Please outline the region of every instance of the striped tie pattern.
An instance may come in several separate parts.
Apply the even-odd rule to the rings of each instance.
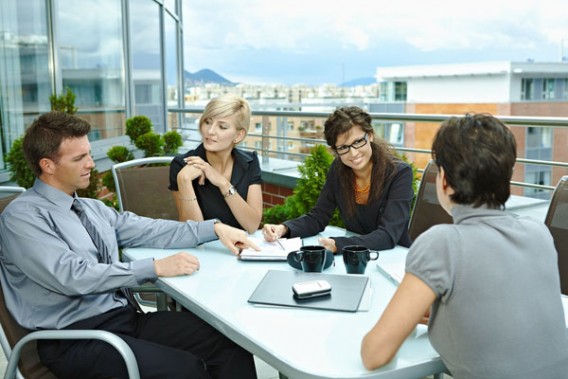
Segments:
[[[75,199],[71,208],[78,216],[81,222],[87,231],[99,253],[99,262],[110,264],[112,263],[112,257],[108,247],[95,227],[88,218],[83,207],[78,199]],[[125,296],[128,301],[138,312],[143,313],[143,311],[138,303],[134,298],[132,291],[128,287],[120,288],[121,293]]]

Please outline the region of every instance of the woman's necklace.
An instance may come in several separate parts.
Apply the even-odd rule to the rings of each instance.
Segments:
[[[369,183],[367,185],[362,188],[357,187],[357,183],[355,179],[354,181],[354,185],[355,197],[356,203],[361,204],[363,204],[364,203],[361,198],[362,195],[369,193],[370,189],[370,184],[371,186],[370,180]]]

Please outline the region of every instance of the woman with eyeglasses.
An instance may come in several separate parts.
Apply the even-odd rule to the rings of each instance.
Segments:
[[[325,123],[324,135],[327,143],[337,155],[329,170],[324,186],[314,208],[305,215],[278,225],[265,224],[263,228],[264,237],[268,242],[283,237],[309,237],[323,231],[337,207],[347,230],[360,234],[352,237],[339,236],[328,238],[320,238],[319,243],[334,253],[341,252],[344,246],[357,244],[375,250],[391,249],[398,244],[409,247],[411,242],[407,232],[412,200],[414,195],[412,187],[413,173],[410,166],[396,157],[391,146],[375,136],[371,123],[371,116],[359,107],[340,107],[330,115]]]

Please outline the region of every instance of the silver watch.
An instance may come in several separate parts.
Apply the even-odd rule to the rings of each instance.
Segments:
[[[231,185],[227,192],[224,194],[224,198],[228,198],[232,196],[236,193],[236,190],[234,186],[232,185]]]

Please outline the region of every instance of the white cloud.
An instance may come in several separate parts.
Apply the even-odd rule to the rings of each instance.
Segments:
[[[352,0],[345,2],[322,0],[291,0],[285,1],[263,0],[218,0],[209,2],[204,8],[195,2],[185,1],[192,22],[186,24],[190,42],[208,41],[207,46],[230,47],[275,48],[301,51],[316,48],[325,40],[335,42],[340,47],[362,50],[371,48],[386,40],[398,40],[405,41],[424,51],[453,48],[479,48],[489,46],[517,44],[522,47],[530,44],[530,40],[558,41],[562,38],[568,38],[568,6],[565,0],[478,0],[474,2],[460,2],[453,0],[421,1]],[[524,29],[531,30],[519,39],[516,32]]]
[[[377,66],[384,65],[436,63],[451,63],[455,55],[455,61],[523,60],[528,58],[547,61],[556,60],[562,39],[568,56],[568,0],[478,0],[471,2],[448,0],[417,1],[413,0],[350,0],[341,2],[332,0],[186,0],[184,6],[185,64],[187,69],[192,70],[208,67],[231,77],[281,78],[286,76],[292,80],[319,81],[342,77],[347,73],[347,78],[370,76]]]

